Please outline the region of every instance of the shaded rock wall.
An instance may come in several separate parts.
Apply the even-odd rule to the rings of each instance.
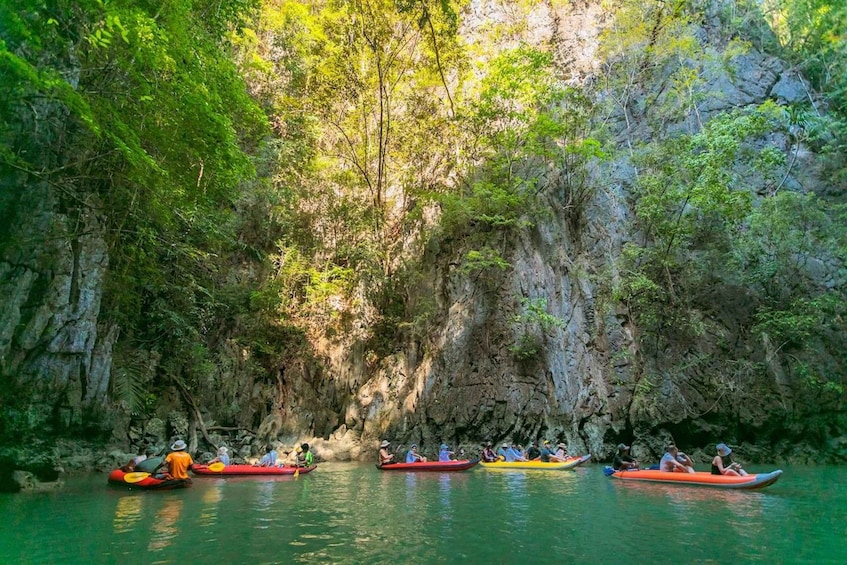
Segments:
[[[102,325],[99,319],[104,277],[108,266],[108,253],[99,222],[92,210],[84,208],[64,209],[52,188],[45,183],[23,176],[9,175],[4,180],[4,215],[9,219],[0,249],[0,293],[4,298],[0,308],[0,377],[9,384],[8,393],[26,392],[29,397],[30,424],[41,423],[53,428],[80,424],[85,409],[102,406],[106,397],[110,373],[112,348],[118,336],[117,327]]]
[[[441,442],[472,447],[485,440],[511,439],[522,442],[542,437],[566,441],[570,449],[608,459],[618,441],[639,441],[637,455],[647,458],[659,455],[670,438],[709,452],[714,441],[739,439],[724,437],[742,421],[758,425],[782,417],[779,403],[785,394],[777,379],[748,384],[750,390],[762,390],[757,403],[733,407],[733,424],[721,410],[721,397],[711,381],[723,377],[706,372],[690,382],[648,381],[644,374],[657,369],[641,358],[637,338],[638,330],[625,308],[611,300],[610,288],[618,276],[615,266],[623,245],[633,237],[627,225],[631,215],[628,188],[635,172],[625,153],[590,173],[595,192],[585,211],[586,224],[575,231],[552,174],[544,195],[549,213],[533,219],[536,227],[509,244],[510,271],[465,275],[456,270],[458,256],[436,250],[423,261],[431,266],[427,285],[414,291],[436,298],[438,314],[433,333],[425,339],[410,339],[401,351],[366,368],[361,360],[361,342],[353,338],[316,350],[326,363],[326,372],[317,385],[317,397],[343,406],[333,433],[313,431],[317,437],[329,438],[329,450],[371,458],[380,439],[389,437],[402,448],[415,441],[431,451]],[[669,130],[697,131],[697,122],[726,110],[759,104],[769,99],[781,104],[798,102],[810,95],[801,78],[778,59],[752,49],[722,65],[703,68],[703,102],[688,123],[664,123]],[[542,2],[533,9],[526,36],[502,38],[504,48],[521,40],[553,47],[566,78],[574,84],[590,83],[599,66],[596,55],[599,33],[609,16],[594,3],[570,3],[558,9]],[[518,16],[507,3],[480,1],[469,4],[464,32],[469,42],[484,41],[480,28],[493,22],[507,23]],[[651,139],[656,124],[643,113],[624,114],[625,109],[606,118],[621,148],[634,141]],[[795,190],[814,190],[820,185],[814,174],[813,155],[798,150],[801,158],[786,185]],[[526,301],[546,304],[546,312],[563,322],[549,329],[518,322]],[[513,349],[527,332],[541,344],[539,355],[520,360]],[[777,134],[768,141],[788,154],[797,150],[787,138]],[[643,109],[652,93],[648,84],[632,101],[632,107]],[[659,402],[644,402],[639,389],[657,386]],[[718,355],[729,354],[705,342],[702,350]],[[753,357],[757,354],[747,346],[730,354]],[[749,447],[748,452],[772,458],[774,452]],[[706,38],[714,22],[708,18],[700,34]],[[719,58],[720,46],[707,46],[708,53]],[[337,447],[352,441],[356,449]],[[350,393],[355,400],[341,400]]]

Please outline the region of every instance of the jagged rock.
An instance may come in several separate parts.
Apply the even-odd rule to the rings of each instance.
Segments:
[[[26,471],[16,470],[13,474],[13,479],[21,492],[45,492],[54,490],[64,487],[64,482],[59,480],[48,482],[41,482],[31,473]]]

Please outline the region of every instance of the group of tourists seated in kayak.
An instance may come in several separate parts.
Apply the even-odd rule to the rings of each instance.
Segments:
[[[528,461],[557,462],[563,462],[568,458],[566,445],[563,443],[559,443],[554,450],[550,441],[544,440],[539,448],[539,441],[533,441],[528,449],[524,450],[522,446],[512,442],[504,442],[495,453],[492,442],[487,442],[484,447],[482,453],[482,462],[488,462],[505,461],[505,462]]]
[[[394,460],[395,454],[388,451],[391,445],[390,441],[384,440],[380,443],[379,460],[379,464],[384,465],[398,462]],[[419,453],[417,444],[412,444],[406,454],[405,463],[428,462],[427,458]],[[450,449],[448,445],[442,443],[439,448],[438,459],[439,462],[452,461],[456,460],[456,454]],[[459,450],[459,456],[464,458],[464,450]]]
[[[127,473],[134,472],[142,472],[149,473],[160,479],[189,479],[188,470],[194,462],[190,455],[185,451],[187,446],[182,439],[175,441],[170,447],[170,452],[165,456],[157,455],[156,449],[151,447],[146,450],[144,454],[135,457],[120,469]]]
[[[186,451],[187,446],[183,440],[177,440],[170,447],[170,451],[167,456],[157,455],[155,448],[148,448],[144,454],[135,457],[121,468],[124,472],[145,472],[153,474],[158,478],[166,478],[185,479],[189,478],[187,472],[194,461]],[[292,452],[290,466],[307,467],[314,465],[314,458],[308,443],[303,443]],[[273,444],[268,444],[262,457],[254,466],[266,467],[285,466],[286,462],[279,460],[277,452]],[[208,461],[207,465],[219,463],[226,467],[232,463],[226,446],[220,446],[217,450],[216,457]]]
[[[691,457],[680,451],[675,445],[669,444],[658,466],[659,470],[667,472],[676,472],[695,473],[694,463]],[[725,443],[719,443],[716,447],[717,455],[713,458],[711,466],[711,474],[720,475],[747,476],[747,472],[743,469],[740,464],[732,461],[731,456],[732,450]],[[639,462],[630,455],[630,446],[622,443],[617,446],[617,452],[613,460],[613,469],[618,470],[639,470]]]
[[[263,457],[253,466],[268,467],[281,467],[290,464],[291,466],[308,467],[314,465],[314,458],[308,443],[303,443],[299,446],[297,446],[291,455],[288,462],[279,459],[278,454],[273,444],[267,444]]]

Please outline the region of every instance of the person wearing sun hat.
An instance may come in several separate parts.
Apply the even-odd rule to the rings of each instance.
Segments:
[[[448,446],[446,444],[442,443],[440,447],[438,458],[439,461],[450,461],[452,460],[451,456],[453,456],[455,452],[450,451]]]
[[[227,447],[222,446],[217,449],[217,456],[213,459],[209,461],[208,465],[215,463],[221,463],[226,466],[230,464],[230,460]]]
[[[417,444],[412,444],[406,456],[406,463],[422,462],[426,462],[427,458],[419,454],[417,450]]]
[[[555,453],[551,456],[551,460],[558,462],[565,462],[568,458],[566,445],[563,443],[558,443],[556,447],[557,449]]]
[[[190,454],[185,451],[187,446],[183,440],[179,439],[170,446],[171,451],[166,457],[161,467],[166,466],[171,477],[175,479],[189,479],[188,470],[194,462]]]
[[[613,460],[613,468],[616,470],[638,470],[638,462],[629,454],[630,446],[623,443],[620,443],[617,447],[617,452]]]
[[[388,452],[388,449],[391,444],[388,440],[383,440],[380,445],[379,458],[379,464],[384,465],[394,463],[394,454]]]
[[[740,464],[733,462],[731,456],[732,450],[725,443],[719,443],[716,447],[717,454],[713,459],[711,467],[711,474],[717,475],[746,476],[749,474],[742,469]]]

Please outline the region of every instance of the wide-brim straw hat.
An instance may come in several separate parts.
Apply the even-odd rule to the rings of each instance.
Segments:
[[[381,448],[384,448],[389,446],[390,444],[390,442],[386,440],[383,440],[380,445]]]

